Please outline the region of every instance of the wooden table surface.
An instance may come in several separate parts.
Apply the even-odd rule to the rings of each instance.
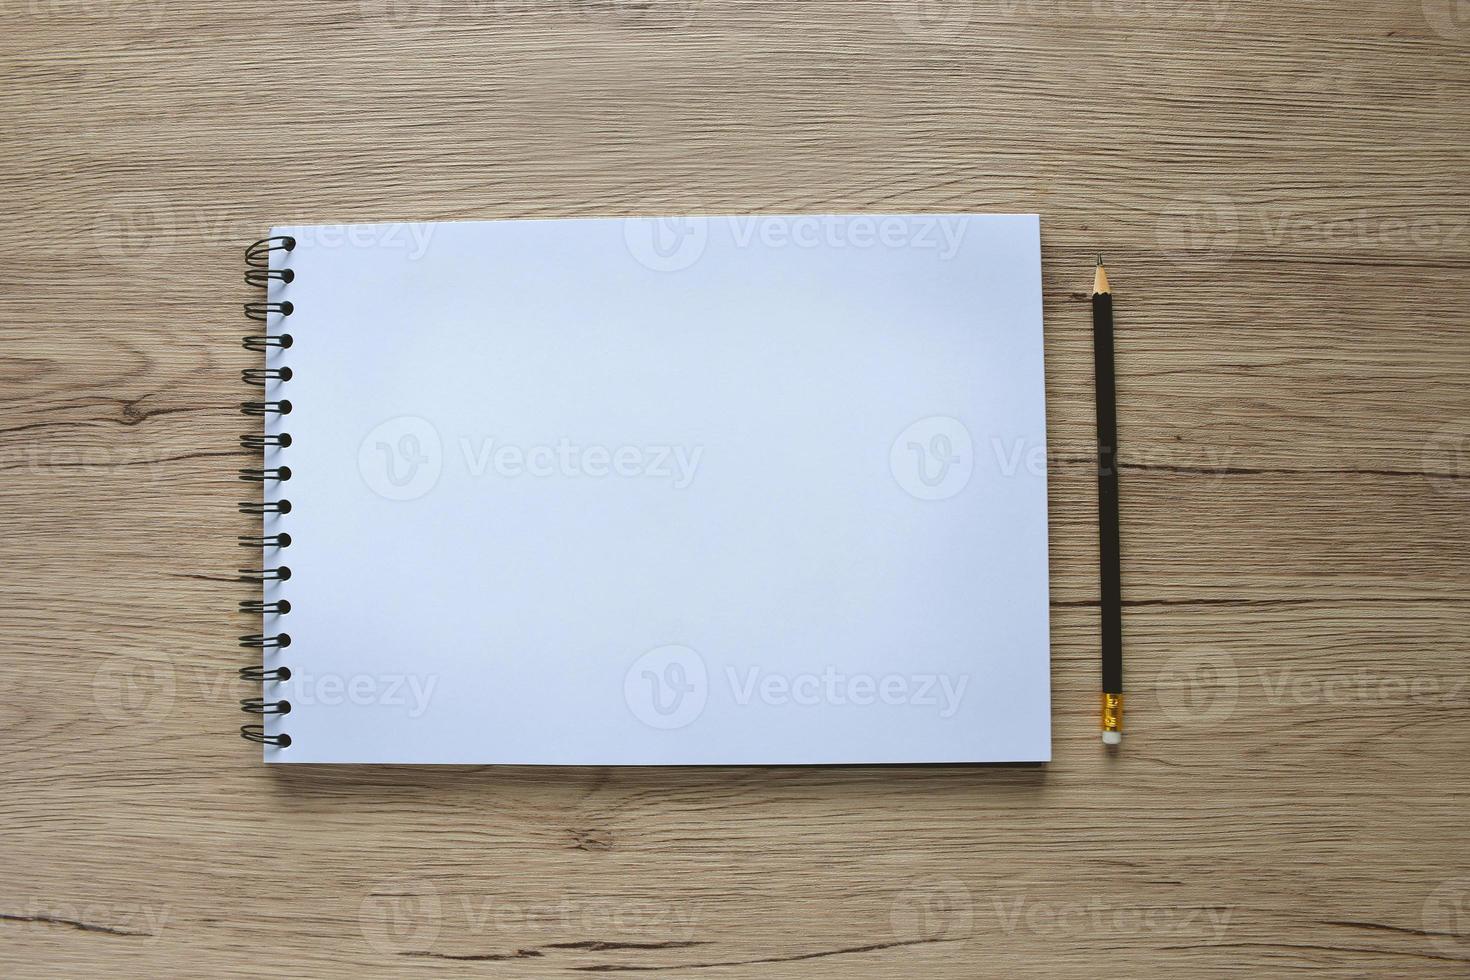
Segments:
[[[0,231],[0,556],[3,704],[0,972],[10,975],[550,976],[629,971],[681,977],[1040,977],[1269,975],[1466,977],[1470,953],[1470,15],[1457,0],[1055,0],[780,3],[758,0],[511,0],[222,3],[149,0],[6,0],[0,10],[4,92],[0,168],[10,216]],[[1052,514],[1054,761],[1046,767],[664,770],[456,768],[270,768],[238,737],[236,546],[241,383],[242,248],[274,223],[677,213],[1030,210],[1042,214]],[[1130,735],[1108,756],[1096,736],[1098,610],[1088,286],[1095,251],[1108,254],[1117,304]]]

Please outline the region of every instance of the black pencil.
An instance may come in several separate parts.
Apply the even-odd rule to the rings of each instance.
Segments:
[[[1105,269],[1100,256],[1096,267],[1092,297],[1098,472],[1098,501],[1100,580],[1102,695],[1102,737],[1105,744],[1114,745],[1121,743],[1123,704],[1121,598],[1117,453],[1118,449],[1114,376],[1114,357],[1112,297]]]

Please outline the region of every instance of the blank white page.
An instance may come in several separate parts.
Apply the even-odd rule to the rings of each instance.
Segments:
[[[292,707],[265,722],[292,744],[264,749],[268,762],[590,765],[886,763],[1047,761],[1050,757],[1047,515],[1039,224],[1035,215],[873,215],[509,221],[273,229],[298,243],[272,263],[295,274],[268,297],[294,308],[268,325],[294,342],[267,359],[293,373],[266,393],[292,406],[265,428],[291,434],[290,447],[267,450],[267,466],[289,465],[290,479],[266,490],[293,503],[289,514],[266,518],[266,533],[289,533],[289,547],[266,550],[266,566],[288,565],[290,580],[266,585],[266,599],[288,599],[289,613],[266,617],[265,630],[292,638],[264,661],[292,672],[263,693]]]

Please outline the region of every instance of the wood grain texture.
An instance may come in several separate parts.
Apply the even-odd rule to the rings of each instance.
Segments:
[[[1294,975],[1460,978],[1470,972],[1470,318],[1470,23],[1454,1],[896,0],[792,4],[752,0],[489,0],[242,5],[144,0],[6,0],[0,7],[4,99],[0,170],[10,214],[0,232],[0,624],[6,685],[0,957],[7,975],[569,976],[630,971],[676,977],[1028,977]],[[1052,526],[1055,762],[1044,768],[593,770],[366,768],[268,770],[235,734],[236,536],[250,526],[235,513],[243,248],[274,222],[860,210],[1039,211],[1043,217]],[[1122,753],[1105,755],[1096,739],[1096,551],[1087,283],[1094,251],[1107,252],[1116,289],[1130,735]]]

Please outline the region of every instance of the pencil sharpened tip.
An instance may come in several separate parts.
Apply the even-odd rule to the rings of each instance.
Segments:
[[[1100,267],[1104,264],[1102,255],[1098,253],[1096,265]]]

